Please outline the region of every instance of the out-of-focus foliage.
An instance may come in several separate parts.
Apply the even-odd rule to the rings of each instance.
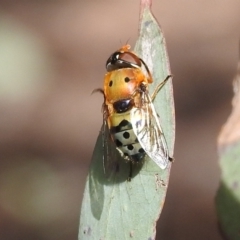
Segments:
[[[35,97],[43,92],[50,84],[49,79],[51,68],[51,62],[44,49],[40,41],[38,41],[37,37],[30,33],[24,26],[5,15],[0,15],[0,100],[4,98],[4,99],[20,101],[28,99],[30,97]]]
[[[220,134],[218,144],[220,161],[219,162],[221,170],[221,180],[219,189],[217,195],[216,200],[216,204],[217,210],[220,226],[224,235],[230,240],[236,240],[240,239],[239,230],[240,232],[239,222],[240,224],[240,63],[239,61],[238,73],[234,80],[234,90],[233,109],[231,114],[227,122],[224,126]]]

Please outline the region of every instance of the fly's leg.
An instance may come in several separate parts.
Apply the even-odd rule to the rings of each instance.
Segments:
[[[109,115],[108,108],[106,104],[105,103],[105,94],[104,97],[104,102],[102,106],[103,118],[102,136],[102,140],[103,154],[103,166],[104,174],[106,174],[106,162],[108,161],[109,155],[109,148],[108,143],[109,139],[108,139],[110,136],[107,123],[107,119]]]
[[[129,161],[130,166],[128,179],[126,180],[130,182],[132,178],[133,166],[133,165],[132,161]]]
[[[107,125],[106,121],[103,119],[102,135],[102,140],[103,156],[103,166],[104,174],[106,174],[106,169],[105,164],[107,160],[109,153],[108,149],[107,138],[108,136],[105,135],[107,131],[106,132]]]
[[[168,75],[164,81],[159,84],[158,85],[155,89],[151,97],[152,101],[152,102],[155,100],[155,96],[156,97],[158,93],[165,84],[169,79],[170,78],[172,78],[172,75]]]

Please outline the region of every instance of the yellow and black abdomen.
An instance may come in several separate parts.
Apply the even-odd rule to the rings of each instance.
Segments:
[[[144,157],[145,156],[145,152],[138,140],[138,139],[133,130],[130,117],[130,112],[131,110],[121,113],[115,113],[108,117],[108,123],[112,139],[116,145],[117,149],[118,149],[125,159],[137,162],[141,161]]]

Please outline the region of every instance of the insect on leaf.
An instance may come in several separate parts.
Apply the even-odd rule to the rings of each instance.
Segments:
[[[103,149],[102,134],[100,133],[93,153],[92,160],[85,188],[81,211],[79,234],[79,240],[90,239],[97,240],[101,239],[108,240],[119,239],[123,240],[130,239],[155,239],[156,231],[156,223],[160,215],[165,199],[171,164],[171,162],[165,170],[160,169],[150,158],[146,156],[143,164],[133,165],[134,173],[131,181],[127,181],[129,173],[129,164],[122,159],[116,149],[114,143],[110,148],[114,156],[114,161],[106,167],[113,173],[106,177],[103,165]],[[150,92],[153,92],[154,88],[168,76],[170,72],[164,37],[158,24],[151,12],[149,4],[143,4],[141,13],[139,37],[135,47],[134,52],[142,58],[148,66],[153,76],[153,83],[150,88]],[[157,95],[153,103],[158,114],[165,137],[169,151],[169,155],[173,157],[173,153],[175,130],[175,122],[172,83],[170,78]]]

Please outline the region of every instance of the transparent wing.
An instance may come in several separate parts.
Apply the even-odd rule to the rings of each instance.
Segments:
[[[169,155],[167,146],[166,142],[160,123],[159,119],[157,115],[153,104],[151,98],[147,92],[142,94],[142,106],[138,108],[133,108],[131,111],[131,120],[134,132],[137,137],[139,142],[146,153],[161,169],[165,169],[169,162]]]
[[[116,149],[116,147],[111,138],[111,137],[107,122],[108,121],[104,120],[102,130],[102,135],[103,153],[103,164],[104,174],[105,174],[107,178],[109,178],[117,172],[119,171],[119,154]]]

